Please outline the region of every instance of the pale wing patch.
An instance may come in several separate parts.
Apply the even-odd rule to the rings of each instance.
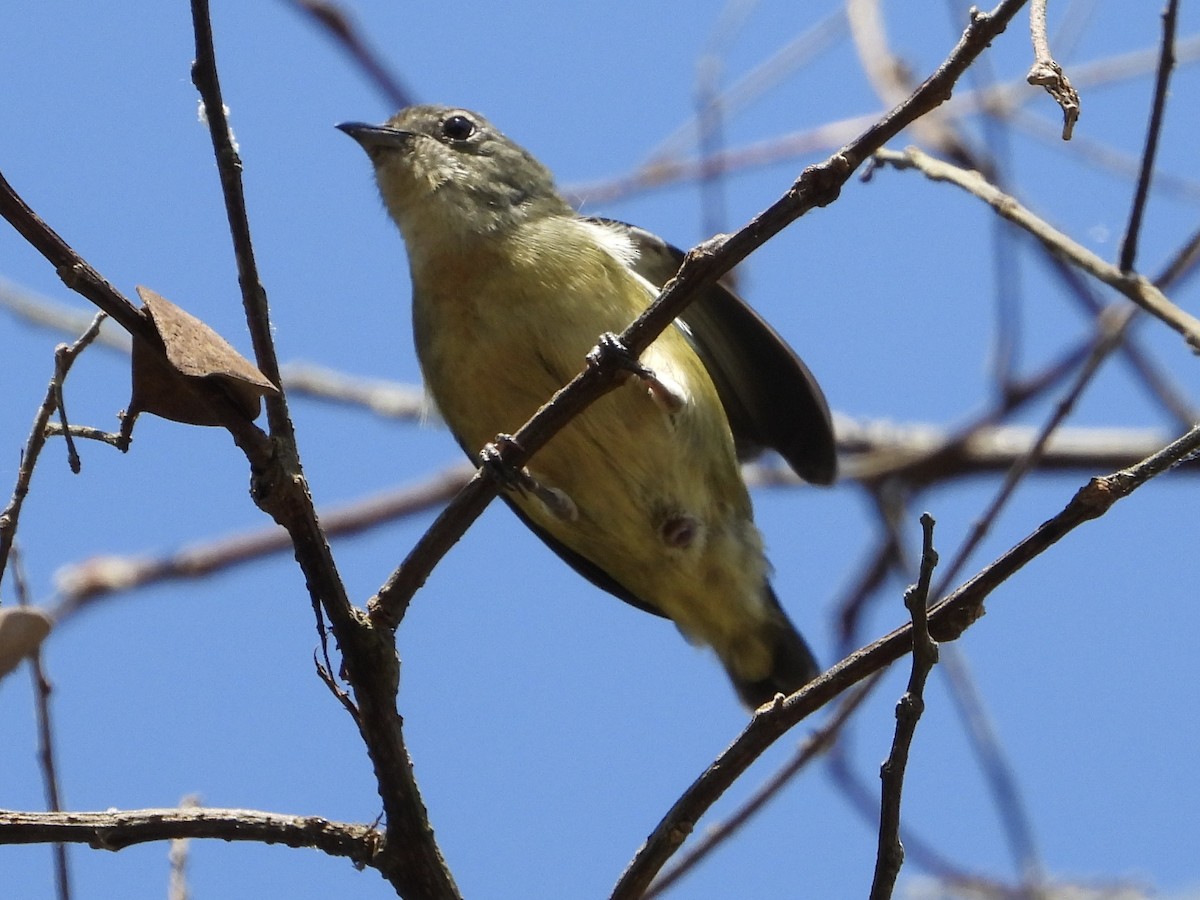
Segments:
[[[625,268],[646,289],[648,302],[659,294],[659,286],[652,283],[635,268],[635,264],[640,257],[640,250],[627,229],[619,224],[579,219],[577,225],[588,230],[593,239]],[[683,405],[692,404],[693,394],[686,382],[684,370],[675,366],[667,354],[656,350],[654,344],[641,356],[641,361],[651,369],[664,388]],[[673,324],[682,331],[688,343],[693,343],[690,331],[682,321],[677,319]]]
[[[634,269],[634,264],[640,257],[639,250],[625,229],[614,224],[582,219],[576,219],[578,225],[587,230],[597,243],[632,273]],[[656,293],[657,291],[645,279],[638,276],[640,280],[647,284]]]

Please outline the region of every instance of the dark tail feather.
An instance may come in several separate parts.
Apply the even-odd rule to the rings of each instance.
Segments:
[[[755,709],[771,701],[777,693],[788,695],[796,691],[820,674],[821,669],[807,643],[786,615],[771,588],[768,584],[765,589],[779,616],[772,621],[768,632],[762,638],[770,643],[772,650],[772,668],[767,677],[751,681],[741,678],[734,672],[727,669],[741,700],[751,709]]]

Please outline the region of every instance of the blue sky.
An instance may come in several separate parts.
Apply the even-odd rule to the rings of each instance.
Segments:
[[[438,839],[462,890],[471,897],[603,897],[660,815],[746,723],[718,665],[672,629],[583,583],[499,506],[488,511],[436,569],[399,631],[406,736]],[[1079,530],[992,595],[986,617],[959,643],[1015,774],[1047,876],[1101,883],[1124,879],[1178,897],[1199,889],[1194,837],[1200,829],[1194,637],[1199,625],[1191,476],[1166,477]],[[76,810],[170,806],[192,793],[206,803],[369,822],[379,813],[368,763],[350,721],[313,673],[314,627],[302,577],[284,554],[201,581],[159,585],[108,600],[56,630],[46,647],[66,804]],[[0,170],[37,211],[122,291],[144,283],[199,316],[249,352],[208,133],[197,121],[189,8],[177,3],[0,6]],[[250,216],[281,355],[371,378],[418,382],[408,323],[408,279],[401,241],[379,207],[368,163],[334,123],[384,120],[392,111],[324,35],[284,4],[215,3],[214,22],[223,87],[243,159]],[[858,419],[952,426],[991,403],[992,218],[978,201],[909,173],[883,172],[793,225],[742,268],[742,291],[810,363],[838,413]],[[697,65],[723,8],[715,1],[672,7],[617,0],[606,4],[355,4],[358,25],[421,100],[477,108],[551,167],[565,186],[627,173],[691,116]],[[130,455],[85,444],[82,476],[71,476],[54,443],[36,474],[19,535],[35,599],[53,604],[56,569],[95,555],[148,556],[267,523],[248,498],[246,462],[224,433],[143,417]],[[679,898],[864,896],[873,863],[875,835],[817,764],[674,892]],[[1152,78],[1085,86],[1075,147],[1037,136],[1058,126],[1057,109],[1035,92],[1021,108],[1033,124],[1012,131],[1009,179],[1029,206],[1101,256],[1115,260],[1132,196],[1132,180],[1080,157],[1086,142],[1135,158],[1142,144]],[[834,609],[879,537],[873,506],[859,487],[755,492],[778,593],[825,663],[834,661]],[[904,820],[962,870],[1011,881],[1014,870],[1001,827],[942,680],[935,674],[911,756]],[[308,480],[319,504],[339,504],[428,477],[461,457],[437,425],[394,424],[356,410],[298,398],[293,404]],[[391,897],[381,878],[311,852],[194,841],[190,875],[196,897]],[[729,116],[726,141],[735,148],[880,109],[844,35],[767,93]],[[0,484],[9,485],[60,336],[0,314],[4,414],[0,418]],[[1035,255],[1021,250],[1022,371],[1034,371],[1091,328]],[[42,808],[29,682],[22,671],[0,683],[0,808]],[[1061,62],[1077,65],[1157,45],[1160,4],[1113,0],[1063,6],[1087,15]],[[167,870],[163,844],[106,854],[73,848],[77,898],[162,896]],[[839,5],[831,2],[757,4],[722,56],[722,83],[730,84]],[[424,514],[333,545],[352,598],[370,597],[432,520]],[[1109,362],[1070,420],[1071,426],[1174,427],[1119,361]],[[1063,507],[1090,471],[1028,479],[968,568],[972,573]],[[966,13],[952,4],[889,5],[893,44],[922,78],[954,44]],[[587,210],[635,222],[685,247],[704,237],[697,188],[679,184]],[[127,400],[127,362],[117,352],[90,349],[68,383],[72,420],[110,427]],[[920,510],[938,518],[936,541],[947,560],[996,489],[996,478],[975,477],[921,493],[905,526],[915,554]],[[854,722],[848,756],[873,793],[908,670],[898,663]],[[1139,266],[1152,275],[1197,226],[1197,181],[1152,195]],[[731,176],[725,185],[726,229],[742,225],[828,149]],[[1159,161],[1175,177],[1195,178],[1197,66],[1180,63]],[[0,230],[0,277],[79,309],[87,308],[11,230]],[[0,894],[30,899],[53,895],[48,850],[0,845]],[[1173,332],[1145,321],[1137,337],[1193,400],[1199,395],[1196,362]],[[1024,19],[996,41],[979,76],[1019,83],[1031,62]],[[776,768],[811,728],[788,735],[714,810],[720,819]],[[904,621],[899,577],[865,620],[864,642]],[[917,891],[925,875],[914,861],[901,874],[901,891]],[[1036,404],[1018,421],[1040,424],[1057,396]],[[1179,34],[1200,34],[1200,14],[1185,7]],[[1172,299],[1195,310],[1198,288],[1190,281]]]

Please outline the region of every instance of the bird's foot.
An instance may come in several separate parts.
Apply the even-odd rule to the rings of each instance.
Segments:
[[[504,451],[506,447],[519,448],[510,434],[498,434],[495,441],[486,444],[479,455],[481,468],[485,469],[502,489],[529,494],[541,502],[553,516],[564,521],[574,521],[578,519],[578,508],[568,495],[561,490],[541,483],[525,468],[515,468],[504,459]]]
[[[685,403],[684,395],[677,387],[658,377],[653,370],[642,363],[633,355],[617,335],[606,331],[600,337],[597,344],[587,356],[588,364],[598,368],[603,368],[607,365],[613,366],[625,373],[625,378],[636,378],[644,384],[652,400],[668,415],[678,412]]]

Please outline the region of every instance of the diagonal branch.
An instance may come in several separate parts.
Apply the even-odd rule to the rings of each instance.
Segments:
[[[57,572],[55,580],[61,603],[55,614],[59,620],[102,598],[165,581],[201,578],[292,549],[291,538],[281,527],[269,525],[263,528],[206,539],[158,556],[97,556],[66,566]],[[449,501],[474,474],[468,463],[451,465],[415,483],[379,493],[352,503],[321,510],[322,528],[329,538],[347,537],[382,524],[439,507]]]
[[[1132,272],[1125,272],[1105,261],[1038,217],[1012,197],[1005,194],[978,175],[931,157],[916,148],[911,147],[902,152],[880,151],[875,158],[900,169],[916,168],[932,180],[949,182],[980,198],[991,206],[1001,216],[1028,231],[1051,251],[1116,290],[1179,333],[1193,350],[1200,352],[1200,320],[1175,305],[1147,278]]]
[[[737,811],[724,822],[706,830],[691,851],[681,857],[673,867],[656,879],[644,895],[644,900],[661,896],[680,879],[706,858],[713,850],[736,834],[738,830],[760,811],[811,762],[835,745],[843,729],[880,680],[878,674],[858,686],[843,699],[827,722],[801,742],[793,757],[749,798]]]
[[[394,74],[371,48],[347,12],[340,4],[326,0],[290,0],[290,4],[299,11],[308,15],[325,30],[342,49],[346,52],[373,84],[382,96],[396,108],[404,107],[416,102],[412,91]]]
[[[896,661],[912,649],[912,626],[910,622],[843,659],[803,689],[775,705],[760,709],[740,735],[681,796],[651,833],[621,877],[612,894],[613,900],[630,900],[642,895],[656,874],[692,831],[696,822],[769,746],[796,724],[858,682]],[[938,641],[953,641],[983,614],[982,602],[1006,580],[1082,524],[1105,514],[1114,504],[1154,478],[1200,452],[1200,425],[1158,452],[1127,469],[1089,480],[1061,511],[931,609],[928,614],[930,635]]]

